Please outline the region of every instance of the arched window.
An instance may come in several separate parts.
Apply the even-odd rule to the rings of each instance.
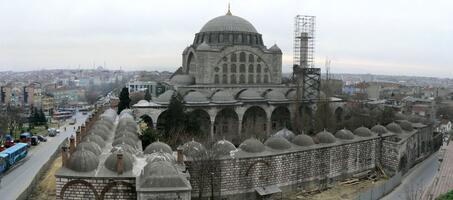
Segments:
[[[236,66],[237,65],[233,64],[231,66],[230,72],[234,73],[238,72],[236,70]]]
[[[219,41],[220,43],[224,42],[224,36],[225,35],[221,34],[219,36]]]
[[[229,42],[232,43],[233,41],[233,34],[229,34]]]
[[[249,44],[250,44],[250,35],[247,35],[246,38],[246,43]]]
[[[239,34],[238,37],[238,43],[243,43],[243,39],[241,34]]]
[[[228,67],[227,64],[223,64],[222,68],[222,72],[225,73],[229,72],[228,71]]]
[[[258,73],[258,75],[256,75],[256,83],[261,83],[261,77]]]
[[[241,51],[239,61],[242,62],[246,62],[246,55],[243,51],[242,53]]]
[[[245,71],[245,66],[246,65],[242,64],[240,65],[240,69],[239,69],[241,73],[245,73],[246,69]]]
[[[257,73],[261,73],[261,66],[262,65],[258,64],[256,70]]]
[[[268,75],[264,75],[264,79],[263,82],[265,83],[269,83],[269,79]]]
[[[259,43],[258,38],[255,34],[255,44],[258,44]]]
[[[230,60],[231,58],[231,62],[236,62],[237,61],[237,57],[235,53],[232,53],[231,56]]]
[[[248,72],[251,73],[255,72],[254,71],[254,67],[251,63],[248,68]]]
[[[233,73],[230,77],[230,83],[232,84],[236,84],[237,83],[236,79],[236,75],[234,74]]]
[[[222,82],[223,84],[227,84],[228,83],[227,76],[225,73],[222,77]]]
[[[254,76],[251,74],[249,74],[248,78],[248,82],[249,84],[253,84],[254,82],[253,78],[254,80]]]
[[[217,73],[214,77],[214,82],[215,84],[219,84],[220,80],[219,82],[219,76]]]
[[[254,55],[253,54],[249,54],[249,62],[252,63],[254,62]]]
[[[246,75],[242,74],[241,73],[239,83],[245,83],[245,76]]]

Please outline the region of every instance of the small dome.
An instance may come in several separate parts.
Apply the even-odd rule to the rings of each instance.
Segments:
[[[119,150],[123,150],[122,151],[133,155],[137,153],[137,150],[133,147],[127,144],[119,144],[117,145],[113,147],[112,146],[111,152],[115,152]]]
[[[97,156],[92,152],[81,148],[73,153],[70,157],[68,161],[68,168],[79,172],[87,172],[95,170],[98,166],[99,164],[99,160]]]
[[[137,107],[146,107],[150,105],[148,101],[146,100],[140,100],[140,101],[132,106]]]
[[[219,103],[217,104],[228,103],[235,103],[237,102],[231,93],[230,93],[226,91],[221,90],[216,92],[212,95],[211,99],[213,103]]]
[[[269,147],[273,149],[279,150],[283,150],[291,148],[291,146],[290,142],[283,137],[275,136],[267,139],[264,144]]]
[[[244,151],[246,152],[253,153],[257,153],[262,152],[266,149],[265,148],[264,144],[255,138],[248,138],[250,139],[246,139],[243,143],[240,144],[239,148]]]
[[[132,170],[134,160],[135,160],[132,154],[126,153],[128,152],[115,151],[108,156],[104,163],[105,167],[110,170],[114,172],[118,171],[117,170],[117,158],[120,153],[124,156],[122,156],[123,164],[123,168],[124,172]]]
[[[213,150],[217,156],[229,156],[231,151],[237,150],[236,149],[236,148],[232,143],[228,141],[223,139],[224,140],[220,140],[213,145]]]
[[[265,99],[271,101],[284,101],[288,100],[283,93],[280,92],[275,90],[274,90],[267,92],[265,95]]]
[[[195,81],[194,77],[188,74],[177,74],[171,78],[170,83],[177,85],[192,85],[196,82]]]
[[[123,131],[119,133],[118,133],[115,135],[115,139],[122,137],[128,137],[136,141],[139,141],[140,140],[138,136],[134,133],[129,131]]]
[[[167,90],[156,98],[155,102],[161,104],[169,104],[171,99],[175,93],[175,91],[173,90]]]
[[[182,146],[182,153],[187,156],[190,157],[195,157],[201,155],[206,152],[206,150],[204,146],[200,143],[197,142],[193,140],[186,143]]]
[[[113,141],[112,146],[116,146],[122,144],[126,144],[131,146],[135,148],[137,143],[137,141],[135,141],[131,138],[127,137],[122,136],[124,137],[121,137],[117,138]]]
[[[204,25],[200,31],[201,32],[238,32],[253,33],[257,33],[256,29],[254,27],[251,23],[244,19],[240,17],[232,15],[223,15],[210,20]]]
[[[380,134],[384,134],[388,132],[386,128],[383,126],[379,124],[374,126],[371,128],[371,130],[372,132]]]
[[[395,113],[395,115],[394,115],[396,120],[407,120],[407,116],[401,113]]]
[[[286,128],[284,128],[274,134],[273,136],[277,136],[284,137],[286,140],[291,141],[292,141],[295,136],[295,134],[291,131]]]
[[[424,119],[422,117],[414,115],[411,115],[408,120],[413,123],[423,123]]]
[[[206,51],[211,50],[211,47],[205,42],[207,41],[203,41],[203,44],[202,42],[199,46],[198,44],[197,51]]]
[[[281,49],[275,44],[270,48],[269,47],[269,51],[275,53],[282,53]]]
[[[335,143],[336,141],[335,137],[332,135],[333,134],[325,130],[324,131],[317,133],[315,137],[316,137],[317,141],[320,143]]]
[[[315,144],[312,137],[309,136],[305,134],[301,134],[296,136],[295,136],[293,140],[291,141],[295,144],[299,146],[310,146]]]
[[[399,125],[394,122],[391,123],[386,126],[386,127],[388,131],[395,133],[402,133],[402,129],[401,129],[400,125]]]
[[[177,162],[176,161],[175,158],[172,154],[164,152],[155,152],[153,153],[152,153],[147,157],[146,162],[149,163],[155,162],[162,161],[173,163]]]
[[[209,103],[209,101],[205,95],[197,91],[192,91],[190,92],[184,96],[184,100],[186,103],[193,104],[204,104]]]
[[[97,144],[102,148],[106,145],[105,144],[104,140],[101,136],[93,134],[92,134],[85,136],[83,139],[83,141],[89,141],[93,142]]]
[[[151,154],[157,152],[163,152],[171,154],[173,153],[173,151],[171,147],[165,143],[158,141],[157,141],[150,144],[145,148],[144,153],[147,154]]]
[[[150,176],[154,175],[157,176],[174,175],[178,174],[177,170],[172,164],[172,163],[165,161],[157,161],[155,162],[151,162],[147,164],[144,168],[144,175],[146,176]]]
[[[399,123],[400,126],[403,130],[408,131],[413,131],[413,127],[411,123],[409,121],[405,120],[401,120]]]
[[[354,139],[354,136],[352,132],[346,129],[340,129],[342,130],[339,130],[335,133],[335,137],[341,139],[346,140],[350,140]]]
[[[367,128],[367,127],[361,126],[363,127],[360,127],[354,130],[354,134],[358,136],[365,137],[369,137],[373,136],[373,134],[370,129]]]
[[[76,150],[84,149],[90,151],[96,155],[99,156],[102,152],[101,147],[97,144],[88,140],[82,142],[77,145]]]
[[[140,187],[149,188],[181,188],[186,187],[184,188],[190,187],[187,180],[183,177],[179,175],[177,170],[171,163],[164,161],[160,161],[156,162],[153,162],[146,165],[144,169],[144,173],[146,177]]]
[[[257,92],[258,91],[248,89],[244,91],[242,91],[239,95],[239,99],[244,100],[260,100],[264,98]]]

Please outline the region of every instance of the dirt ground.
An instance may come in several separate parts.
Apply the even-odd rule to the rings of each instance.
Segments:
[[[61,167],[62,159],[60,155],[59,157],[54,160],[49,168],[42,177],[41,179],[33,190],[32,194],[30,195],[29,199],[38,200],[55,200],[56,198],[55,190],[56,190],[55,176],[54,176],[56,171]]]
[[[378,185],[384,182],[386,180],[382,179],[375,182],[368,180],[361,181],[356,184],[352,185],[341,184],[339,183],[333,187],[320,193],[313,194],[309,195],[301,192],[297,193],[286,194],[283,199],[294,200],[349,200],[355,198],[359,194],[366,191],[368,189]]]

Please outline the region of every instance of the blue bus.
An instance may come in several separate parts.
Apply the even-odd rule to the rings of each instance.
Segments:
[[[4,172],[13,166],[19,161],[24,158],[25,158],[28,152],[28,144],[24,143],[16,143],[15,145],[1,152],[0,153],[0,173]]]

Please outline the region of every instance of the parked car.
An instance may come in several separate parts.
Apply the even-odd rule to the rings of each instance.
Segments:
[[[39,144],[40,142],[37,136],[32,136],[31,139],[31,145],[35,146]]]
[[[55,128],[51,128],[49,129],[48,130],[48,136],[53,137],[57,135],[57,130]]]
[[[48,141],[47,140],[47,138],[41,135],[39,135],[37,136],[39,141],[44,142]]]
[[[60,132],[60,130],[58,129],[56,129],[56,133],[59,134]]]

